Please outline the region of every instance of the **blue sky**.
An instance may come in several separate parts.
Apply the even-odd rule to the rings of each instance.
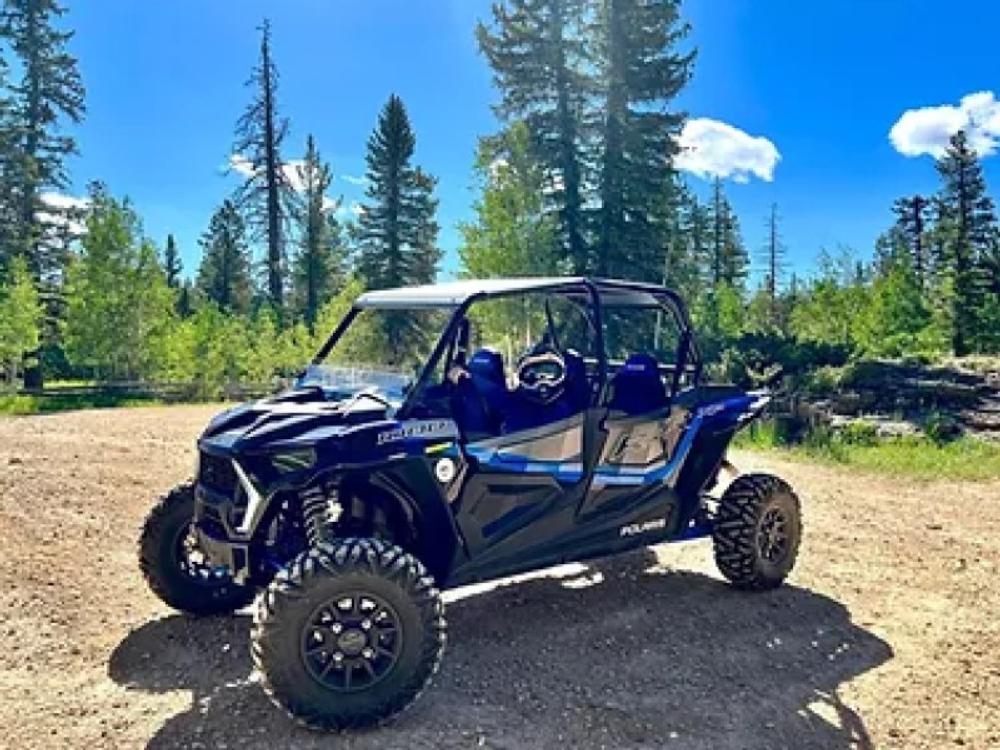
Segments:
[[[224,175],[234,123],[250,97],[243,85],[255,61],[259,42],[256,27],[264,15],[272,19],[275,57],[281,74],[280,105],[293,124],[285,157],[298,158],[311,131],[337,176],[331,192],[349,207],[363,192],[350,178],[364,174],[364,147],[381,106],[392,91],[401,95],[408,108],[417,137],[416,162],[439,178],[441,242],[447,253],[443,276],[456,268],[457,222],[471,217],[473,155],[478,137],[495,131],[491,75],[472,38],[475,21],[489,14],[486,0],[179,0],[160,2],[66,0],[69,26],[78,32],[72,44],[88,90],[88,117],[76,131],[82,153],[71,165],[77,194],[90,179],[102,178],[116,194],[129,194],[143,217],[147,233],[161,245],[169,231],[179,239],[187,273],[194,273],[199,255],[197,241],[213,210],[236,185],[236,177]],[[888,225],[894,197],[936,189],[932,153],[955,127],[973,115],[982,147],[990,149],[1000,131],[1000,108],[988,93],[960,104],[965,96],[1000,86],[1000,57],[993,53],[1000,6],[985,0],[942,13],[942,3],[925,0],[858,0],[824,4],[792,0],[686,0],[683,12],[692,25],[690,44],[699,49],[694,77],[677,104],[702,126],[689,132],[698,145],[690,167],[705,174],[745,167],[743,180],[726,183],[752,254],[763,245],[765,217],[772,202],[778,203],[791,266],[806,272],[820,249],[845,243],[867,257],[877,235]],[[986,159],[987,179],[1000,180],[995,159]],[[908,110],[913,110],[897,129],[895,145],[889,131]],[[707,192],[708,182],[692,174],[692,185]]]

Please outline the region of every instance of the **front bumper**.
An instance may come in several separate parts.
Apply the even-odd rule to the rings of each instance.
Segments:
[[[251,573],[248,540],[240,539],[236,527],[243,511],[231,499],[207,489],[200,484],[196,486],[195,499],[194,525],[199,547],[212,565],[225,567],[230,570],[236,582],[243,585]]]
[[[247,545],[221,540],[212,536],[201,527],[196,524],[195,528],[198,546],[201,551],[212,565],[216,567],[225,567],[232,575],[235,582],[241,585],[245,583],[250,575],[249,558],[249,553]]]

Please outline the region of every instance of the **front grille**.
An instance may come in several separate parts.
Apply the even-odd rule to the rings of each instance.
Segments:
[[[228,538],[228,533],[226,527],[214,511],[210,514],[204,513],[197,524],[200,529],[211,537],[217,539],[224,540]]]
[[[198,481],[207,488],[230,497],[235,497],[238,480],[230,459],[202,452],[200,457]]]

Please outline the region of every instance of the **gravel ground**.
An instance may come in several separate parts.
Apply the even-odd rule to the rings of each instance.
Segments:
[[[136,567],[134,541],[155,495],[188,475],[193,459],[193,439],[214,410],[210,407],[170,407],[0,419],[0,746],[12,748],[116,747],[299,748],[635,747],[658,748],[1000,748],[1000,483],[917,484],[746,454],[734,456],[740,467],[771,470],[790,480],[803,498],[807,537],[790,584],[770,594],[742,595],[720,582],[705,541],[654,548],[593,564],[565,566],[517,583],[448,592],[449,644],[441,673],[414,708],[384,729],[334,736],[297,729],[269,704],[250,672],[247,614],[195,621],[170,612],[148,592]]]

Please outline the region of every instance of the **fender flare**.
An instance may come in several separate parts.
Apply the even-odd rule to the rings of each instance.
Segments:
[[[403,512],[416,537],[415,547],[412,551],[425,565],[439,583],[443,584],[447,580],[457,550],[464,552],[464,545],[447,500],[424,460],[406,461],[406,466],[397,466],[374,472],[367,477],[367,482],[391,496]]]

